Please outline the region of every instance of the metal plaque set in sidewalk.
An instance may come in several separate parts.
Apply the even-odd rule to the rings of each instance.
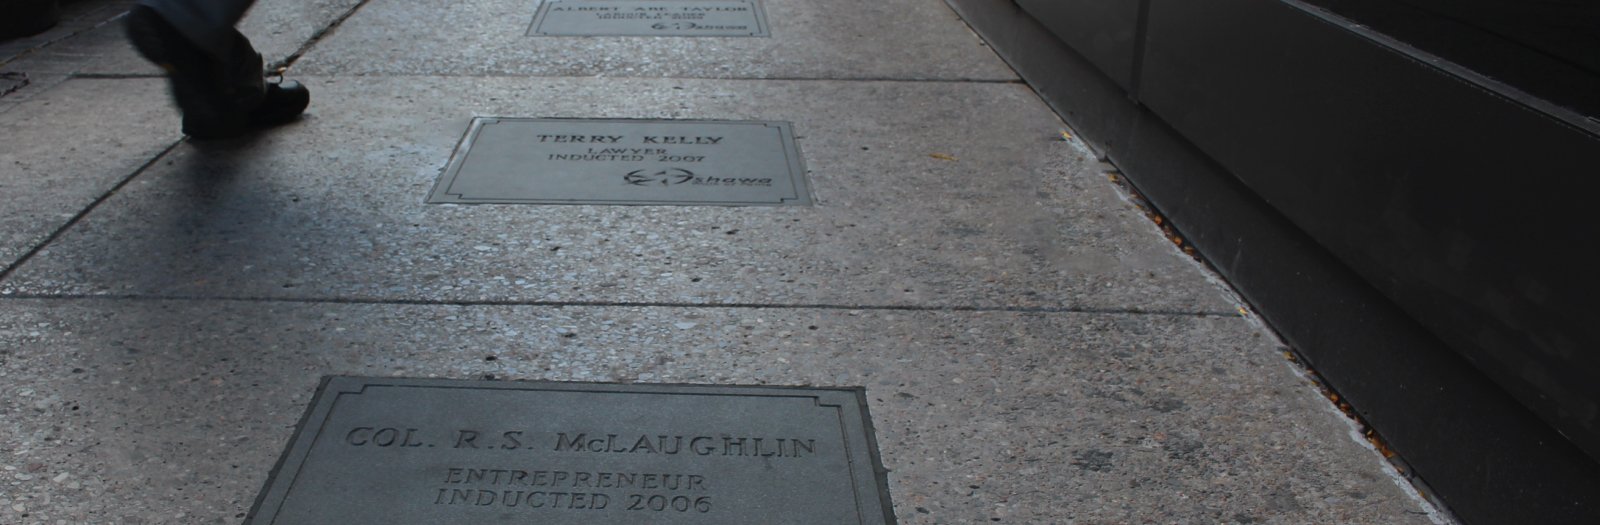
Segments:
[[[527,33],[531,36],[663,36],[686,37],[763,37],[770,36],[763,7],[758,0],[546,0],[541,4]]]
[[[548,383],[335,377],[325,380],[245,522],[253,525],[495,523],[642,524],[892,524],[895,520],[862,389]],[[688,204],[738,206],[811,204],[810,190],[789,122],[520,118],[475,117],[427,201],[451,204]],[[758,1],[547,0],[541,5],[528,34],[562,36],[768,36],[765,16]]]
[[[745,206],[810,204],[810,192],[790,124],[780,122],[476,118],[429,198],[429,203],[705,205]],[[535,36],[770,37],[765,11],[760,0],[543,0],[526,34]]]
[[[678,524],[884,524],[895,523],[862,389],[471,381],[334,377],[325,380],[246,521],[253,525],[389,525],[449,523]]]
[[[427,202],[436,203],[603,204],[687,204],[732,206],[807,205],[812,200],[791,125],[785,122],[741,121],[551,119],[479,117],[475,118]]]

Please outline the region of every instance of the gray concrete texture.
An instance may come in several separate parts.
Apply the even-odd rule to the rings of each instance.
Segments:
[[[852,311],[815,309],[460,307],[205,301],[12,301],[1,304],[0,341],[8,350],[0,369],[8,394],[0,404],[7,504],[0,511],[6,523],[234,523],[246,511],[322,374],[683,383],[866,386],[898,516],[905,523],[1428,523],[1349,435],[1352,429],[1277,355],[1273,344],[1241,319],[1203,316]]]
[[[161,83],[107,24],[126,2],[102,2],[54,36],[1,48],[0,71],[29,71],[34,83],[0,99],[0,190],[0,446],[0,524],[240,523],[322,375],[431,377],[866,387],[901,523],[1447,523],[1367,445],[1203,268],[1179,253],[1105,177],[1105,170],[1033,93],[938,0],[766,2],[771,38],[526,37],[537,1],[262,0],[242,28],[273,61],[310,50],[290,71],[313,89],[313,108],[303,120],[255,137],[203,144],[178,141],[178,122]],[[424,200],[473,116],[767,120],[792,121],[817,200],[809,207],[429,205]]]
[[[150,159],[178,142],[182,137],[171,121],[174,110],[165,103],[164,81],[153,79],[133,79],[116,82],[72,82],[41,93],[31,101],[3,115],[7,138],[0,142],[0,169],[8,175],[0,178],[0,238],[0,268],[8,267]]]
[[[1085,150],[1061,139],[1061,124],[1025,86],[1013,84],[643,80],[631,79],[479,79],[467,85],[450,78],[409,77],[403,89],[389,89],[390,80],[369,77],[313,78],[320,108],[312,117],[256,141],[204,149],[187,145],[145,174],[3,284],[0,291],[25,294],[109,294],[538,301],[985,306],[1208,312],[1234,311],[1194,264],[1174,255],[1150,223],[1120,200]],[[454,205],[422,205],[472,115],[617,118],[626,117],[793,121],[818,200],[812,208],[758,208]]]
[[[454,0],[373,0],[304,58],[299,70],[307,74],[396,75],[632,76],[709,78],[904,79],[1014,80],[1018,78],[953,12],[936,0],[763,0],[772,36],[665,39],[646,37],[542,37],[525,35],[539,6],[539,0],[493,0],[465,3]]]

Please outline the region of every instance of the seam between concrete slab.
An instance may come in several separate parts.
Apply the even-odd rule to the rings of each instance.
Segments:
[[[759,82],[777,81],[804,82],[880,82],[903,83],[957,83],[1019,85],[1026,85],[1025,81],[1018,79],[944,78],[848,77],[758,77],[664,76],[620,76],[608,74],[604,76],[570,75],[544,76],[493,73],[477,74],[443,73],[335,73],[306,73],[300,78],[433,78],[450,79],[454,78],[483,79],[515,78],[535,80],[591,80],[604,79],[627,80]],[[75,78],[118,78],[141,77],[137,75],[97,74],[83,74]]]
[[[46,294],[6,293],[0,296],[0,301],[110,301],[133,302],[231,302],[354,305],[492,307],[500,306],[567,307],[697,308],[702,309],[885,311],[920,312],[1069,313],[1167,316],[1171,317],[1242,318],[1237,312],[1192,312],[1130,308],[1048,307],[959,305],[895,305],[796,303],[704,303],[652,301],[573,301],[417,299],[276,297],[254,296],[180,296],[121,294]]]
[[[871,77],[837,78],[819,77],[751,77],[747,78],[623,76],[607,76],[608,79],[673,81],[726,81],[730,82],[763,81],[798,82],[873,82],[896,83],[956,83],[1014,85],[1027,83],[1020,80],[956,78],[946,79],[930,79]],[[375,73],[371,74],[307,74],[304,78],[331,78],[336,79],[341,77],[374,78],[518,78],[545,80],[582,79],[595,79],[591,76],[536,76],[491,74],[481,75],[441,74],[397,74]],[[105,80],[165,78],[165,75],[154,73],[75,73],[67,75],[67,79],[96,79]]]
[[[167,75],[156,73],[74,73],[67,76],[68,80],[87,79],[164,79]]]
[[[281,71],[291,66],[319,42],[334,31],[347,20],[368,4],[372,0],[362,0],[347,10],[326,26],[319,30],[297,48],[297,50],[284,59],[270,64],[268,69]]]
[[[898,83],[960,83],[983,84],[1025,84],[1023,80],[1017,79],[934,78],[927,79],[882,77],[859,77],[839,78],[817,77],[775,77],[741,78],[693,77],[625,77],[609,76],[605,78],[650,79],[669,80],[722,81],[778,81],[807,82],[875,82]],[[529,77],[533,78],[562,78],[560,77]],[[570,78],[595,78],[593,77],[566,77]]]
[[[46,247],[53,243],[62,235],[108,199],[183,143],[183,139],[179,139],[168,145],[128,175],[120,180],[112,187],[97,197],[86,206],[80,210],[64,224],[56,229],[42,241],[37,244],[0,271],[0,283],[5,282],[13,273],[30,260]]]

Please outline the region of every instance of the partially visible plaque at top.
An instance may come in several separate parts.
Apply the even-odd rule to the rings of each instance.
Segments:
[[[765,14],[758,0],[544,0],[527,34],[538,36],[654,36],[769,37]]]
[[[810,204],[810,192],[789,122],[739,121],[551,119],[481,117],[473,120],[463,140],[428,200],[432,203],[617,204],[720,205],[728,206],[799,205]]]
[[[250,525],[599,524],[795,525],[890,524],[895,523],[862,389],[471,381],[334,377],[325,380],[245,522]]]

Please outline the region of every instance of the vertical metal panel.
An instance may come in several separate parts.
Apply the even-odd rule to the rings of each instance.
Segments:
[[[1600,26],[1600,5],[1590,0],[1395,0],[1486,31],[1540,52],[1570,62],[1592,74],[1600,74]]]
[[[1017,4],[1043,24],[1056,36],[1086,57],[1125,90],[1133,90],[1136,61],[1136,41],[1141,3],[1146,0],[1016,0]]]
[[[1600,36],[1600,3],[1589,0],[1302,0],[1412,46],[1580,114],[1600,118]]]

